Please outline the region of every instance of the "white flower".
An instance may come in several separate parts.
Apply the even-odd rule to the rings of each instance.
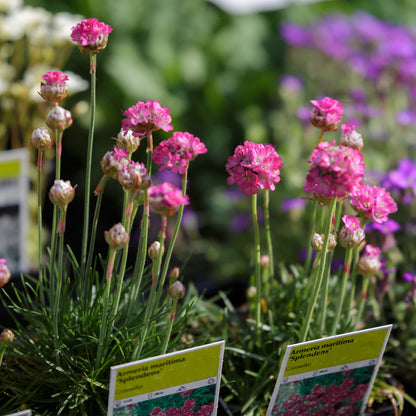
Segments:
[[[23,5],[23,4],[22,0],[0,0],[0,12],[3,13],[9,13],[16,10],[21,8]]]

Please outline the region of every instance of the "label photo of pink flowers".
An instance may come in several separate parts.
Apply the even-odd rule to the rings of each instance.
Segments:
[[[371,380],[375,370],[375,366],[367,366],[303,379],[281,384],[279,388],[279,392],[271,414],[273,416],[281,415],[290,416],[307,416],[311,415],[318,416],[359,416],[365,397],[370,385]]]

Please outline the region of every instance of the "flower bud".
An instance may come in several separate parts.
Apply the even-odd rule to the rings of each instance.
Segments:
[[[104,232],[105,240],[110,247],[117,250],[125,247],[129,242],[130,237],[122,224],[118,223],[113,226],[110,230]]]
[[[382,265],[380,257],[381,251],[378,247],[375,247],[369,244],[365,245],[365,251],[359,259],[358,264],[362,274],[365,276],[373,276],[377,274],[381,268]]]
[[[321,234],[315,233],[312,238],[311,243],[312,248],[317,251],[321,251],[323,247],[324,238],[324,234]],[[335,235],[331,233],[329,236],[328,241],[327,252],[332,251],[336,248],[337,243]]]
[[[169,286],[168,293],[169,296],[174,299],[180,299],[184,297],[185,293],[185,288],[183,284],[180,281],[176,280]]]
[[[364,241],[365,237],[365,233],[363,229],[362,228],[358,228],[354,230],[352,230],[348,227],[344,226],[341,230],[338,236],[338,240],[341,246],[345,248],[353,248],[357,247]]]
[[[6,259],[2,258],[0,258],[0,288],[6,285],[9,281],[11,277],[11,274],[7,266],[6,265]]]
[[[49,197],[52,203],[60,208],[65,210],[70,202],[74,199],[75,191],[73,187],[71,186],[70,181],[59,180],[55,180],[53,185],[50,189],[49,193]]]
[[[71,126],[73,122],[71,112],[61,107],[56,105],[52,109],[47,115],[46,122],[47,126],[53,130],[58,130],[62,132]]]
[[[340,139],[340,144],[343,145],[356,149],[361,150],[364,146],[363,140],[361,134],[359,133],[355,130],[355,126],[351,124],[342,124],[341,129],[342,127],[342,133]]]
[[[1,332],[0,337],[0,344],[5,343],[7,344],[13,342],[14,338],[15,337],[13,332],[9,329],[5,329]]]
[[[130,153],[131,153],[135,152],[138,148],[140,144],[140,137],[137,137],[133,135],[133,131],[129,129],[126,133],[122,128],[116,138],[118,146],[125,149]]]
[[[160,250],[162,249],[162,256],[164,252],[164,247],[162,246],[161,245],[159,241],[155,241],[149,246],[148,253],[149,257],[152,261],[156,261],[159,255]]]
[[[257,290],[255,286],[251,286],[247,289],[246,294],[247,299],[251,300],[255,298],[256,296]]]
[[[261,255],[260,261],[260,265],[263,267],[268,267],[270,264],[270,259],[268,255],[263,255],[262,257]]]
[[[179,267],[175,267],[170,271],[169,275],[169,279],[172,283],[175,279],[176,281],[179,277],[180,271]]]
[[[100,163],[104,175],[108,175],[114,179],[118,180],[117,179],[119,172],[121,172],[123,168],[128,162],[128,153],[126,149],[115,146],[113,152],[107,152],[103,157]]]
[[[40,127],[40,128],[35,129],[32,133],[31,139],[30,140],[32,147],[41,151],[44,151],[50,148],[53,142],[53,141],[49,133],[48,129],[44,127]]]

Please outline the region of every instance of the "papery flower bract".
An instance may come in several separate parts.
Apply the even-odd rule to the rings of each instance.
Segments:
[[[6,285],[9,281],[11,277],[11,274],[7,266],[6,265],[7,260],[3,258],[0,258],[0,288]]]
[[[338,101],[329,97],[325,97],[324,99],[320,100],[311,100],[313,107],[314,107],[310,118],[312,124],[316,127],[324,131],[336,131],[338,128],[338,126],[341,121],[343,113],[343,105]]]
[[[44,151],[48,149],[52,146],[53,141],[49,133],[48,129],[44,127],[42,127],[35,129],[32,133],[32,135],[30,140],[32,147],[40,151]]]
[[[312,164],[306,179],[306,183],[303,189],[313,194],[316,200],[327,205],[332,198],[345,198],[359,185],[362,180],[365,167],[362,154],[357,149],[353,149],[342,145],[337,145],[334,140],[332,143],[326,142],[322,142],[315,147],[308,162]]]
[[[165,216],[170,216],[174,215],[181,205],[189,205],[189,198],[187,195],[183,195],[181,190],[177,188],[172,184],[167,182],[161,184],[156,186],[153,186],[148,189],[149,201],[153,210],[158,213]]]
[[[105,240],[110,247],[114,249],[118,250],[125,247],[129,243],[130,237],[128,233],[124,227],[121,223],[117,223],[109,230],[104,232]]]
[[[366,184],[355,188],[351,194],[350,202],[359,217],[363,219],[366,222],[374,221],[380,223],[384,222],[388,220],[388,215],[397,211],[397,205],[389,193],[383,188]]]
[[[90,18],[84,20],[72,28],[71,39],[76,42],[79,48],[82,53],[96,54],[107,46],[108,36],[113,30],[111,26],[104,23],[100,22],[95,18]]]
[[[150,177],[147,173],[146,168],[143,163],[135,162],[129,159],[118,174],[118,180],[125,190],[144,190],[151,186],[152,183]]]
[[[122,120],[122,127],[125,132],[132,130],[134,136],[144,136],[149,131],[156,131],[160,129],[167,131],[173,130],[173,126],[171,124],[171,118],[169,109],[166,107],[161,107],[160,102],[151,100],[147,100],[146,102],[137,101],[136,105],[129,108],[122,115],[127,118]]]
[[[378,273],[381,268],[382,264],[380,257],[381,252],[380,248],[374,246],[369,244],[365,245],[364,253],[359,257],[358,265],[362,274],[366,276],[372,276]]]
[[[284,166],[273,145],[267,144],[261,144],[245,141],[243,145],[236,146],[233,156],[229,156],[225,167],[227,172],[230,176],[227,179],[228,184],[237,184],[240,190],[249,195],[257,194],[260,189],[274,190],[277,183],[280,182],[280,168]]]
[[[188,167],[190,161],[194,159],[199,154],[203,154],[207,152],[205,144],[200,141],[200,139],[187,132],[174,132],[172,137],[161,142],[154,150],[153,159],[156,164],[160,165],[160,172],[168,169],[176,173],[183,174]]]
[[[341,125],[342,133],[340,139],[340,144],[343,145],[356,149],[361,150],[364,146],[363,140],[361,134],[359,133],[355,130],[355,126],[352,124],[343,124]]]
[[[49,197],[52,203],[56,205],[65,210],[67,206],[73,199],[75,195],[75,189],[71,186],[70,181],[59,180],[55,180],[53,185],[50,189],[49,193]]]
[[[57,105],[60,101],[66,97],[68,91],[68,87],[66,83],[69,78],[60,71],[52,71],[47,73],[41,77],[45,82],[41,82],[40,91],[39,93],[44,100],[51,103]]]

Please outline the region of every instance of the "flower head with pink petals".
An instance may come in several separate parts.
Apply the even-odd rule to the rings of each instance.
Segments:
[[[341,120],[343,115],[343,105],[338,101],[329,97],[325,97],[324,99],[320,100],[310,100],[313,106],[313,110],[310,119],[312,124],[316,127],[324,131],[336,131]]]
[[[66,83],[69,78],[60,71],[50,71],[43,75],[39,93],[44,100],[51,103],[57,105],[62,99],[66,97],[68,89]]]
[[[380,270],[382,266],[382,262],[380,257],[381,253],[381,249],[368,243],[365,247],[364,252],[360,257],[358,264],[360,268],[362,274],[366,276],[372,276],[376,274]]]
[[[228,184],[237,184],[240,190],[249,195],[257,194],[260,189],[274,190],[277,183],[280,182],[280,168],[284,166],[273,145],[267,144],[261,144],[245,141],[243,145],[239,145],[235,150],[233,155],[229,157],[226,166],[226,171],[230,176],[227,178]]]
[[[156,164],[160,165],[160,172],[168,169],[175,173],[184,174],[189,165],[189,162],[194,159],[197,155],[202,154],[207,152],[205,144],[200,141],[200,139],[187,132],[174,132],[172,137],[167,140],[162,141],[154,150],[153,159]]]
[[[397,211],[397,204],[386,190],[383,188],[366,184],[354,189],[352,193],[350,202],[357,214],[361,218],[366,222],[373,222],[382,223],[388,220],[388,215]]]
[[[152,100],[148,100],[145,102],[138,101],[135,106],[133,106],[126,110],[123,115],[126,118],[122,120],[122,127],[125,132],[132,130],[135,137],[144,136],[149,131],[156,131],[160,129],[167,131],[173,130],[169,108],[161,106],[160,102]]]
[[[108,40],[108,36],[113,30],[111,26],[104,23],[100,22],[95,18],[90,18],[84,20],[72,28],[71,39],[78,44],[79,49],[83,53],[97,54],[100,51],[106,47]]]
[[[365,239],[365,233],[363,228],[361,228],[361,224],[358,217],[353,215],[344,215],[342,218],[344,225],[338,235],[338,240],[341,246],[350,248],[357,247],[363,243]]]
[[[360,150],[364,147],[363,139],[362,138],[361,134],[356,131],[355,129],[355,125],[351,124],[343,124],[341,125],[342,133],[340,139],[340,144],[353,148]]]
[[[168,182],[165,182],[159,185],[153,186],[148,189],[149,201],[153,210],[158,213],[165,216],[171,216],[175,214],[181,205],[189,205],[189,198],[187,195],[183,195],[181,190],[177,188],[172,184]]]
[[[322,142],[315,147],[308,162],[312,164],[306,179],[306,183],[303,189],[313,194],[315,199],[327,205],[332,198],[346,198],[362,181],[365,167],[362,154],[357,149],[353,149],[342,145],[337,145],[334,140],[332,143],[326,142]]]

